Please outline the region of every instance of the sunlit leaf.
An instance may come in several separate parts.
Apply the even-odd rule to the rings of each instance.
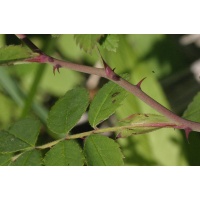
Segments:
[[[11,162],[11,164],[9,165],[16,166],[41,166],[42,164],[42,155],[41,151],[37,150],[33,150],[25,152],[23,154],[18,157],[15,161]]]
[[[121,152],[118,144],[113,140],[105,136],[99,135],[91,135],[86,138],[86,139],[84,147],[84,151],[88,165],[97,166],[114,166],[123,165],[123,156]]]
[[[127,92],[122,88],[116,84],[112,82],[109,82],[101,88],[94,98],[90,106],[89,113],[89,121],[92,127],[94,127],[114,113],[116,109],[120,106],[121,102],[126,98]]]
[[[116,52],[116,51],[118,47],[119,39],[118,35],[110,34],[106,35],[105,35],[101,38],[99,42],[102,48],[103,47],[104,49],[108,49],[106,50],[111,51]]]
[[[27,47],[23,47],[20,45],[15,45],[17,46],[11,45],[9,46],[1,47],[0,50],[0,65],[7,64],[11,64],[17,61],[24,61],[25,59],[32,58],[36,56],[38,56],[38,54],[33,52],[28,48]]]
[[[84,163],[84,157],[82,151],[82,150],[78,144],[78,143],[72,140],[66,140],[64,141],[63,141],[54,146],[53,148],[48,151],[44,159],[44,161],[45,165],[50,166],[82,166]]]
[[[79,45],[80,48],[87,52],[91,52],[97,43],[103,35],[101,34],[75,34],[74,37],[76,41],[77,45]]]
[[[200,122],[200,109],[199,105],[200,99],[200,91],[194,98],[192,102],[190,103],[188,107],[185,111],[183,115],[183,117],[189,120],[197,122]]]
[[[76,124],[84,112],[85,112],[89,102],[89,96],[87,91],[83,88],[77,88],[69,91],[61,98],[60,98],[52,108],[50,112],[49,112],[47,124],[49,129],[55,133],[60,134],[67,134]]]

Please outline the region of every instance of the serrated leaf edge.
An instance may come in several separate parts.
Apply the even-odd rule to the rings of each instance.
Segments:
[[[48,126],[49,118],[50,114],[55,106],[59,103],[64,100],[65,99],[63,99],[66,94],[66,93],[76,89],[78,88],[74,88],[72,89],[67,91],[64,95],[64,96],[63,96],[58,100],[56,102],[51,108],[51,110],[49,112],[47,119],[47,125],[48,129],[52,131],[54,133],[58,135],[60,134],[64,134],[66,133],[57,133]],[[86,111],[89,104],[89,94],[87,90],[85,88],[79,87],[79,89],[84,89],[87,94],[88,99],[87,103],[87,107],[86,105],[83,113]],[[68,130],[69,131],[65,134],[69,133],[71,129],[75,126],[77,122],[76,122],[74,126]],[[80,116],[79,120],[81,118]]]
[[[115,141],[110,138],[107,138],[113,141],[112,142],[117,146],[114,148],[118,148],[122,156],[121,158],[124,165],[124,163],[123,159],[125,158],[123,154],[119,144]],[[104,160],[101,154],[101,158],[103,162],[105,165],[105,166],[109,166],[111,165],[107,165],[107,164]],[[86,159],[85,159],[88,166],[87,158],[87,154],[86,156],[85,150],[83,150],[84,154],[84,155]],[[97,148],[95,142],[92,143],[95,144],[95,145],[94,145],[96,149],[99,149]],[[86,141],[84,144],[84,149],[85,147]],[[100,154],[99,150],[96,151],[98,151],[99,155],[100,155]],[[86,138],[86,139],[91,136],[93,135],[91,135]],[[101,136],[106,137],[106,136],[101,135]]]
[[[112,115],[114,114],[116,110],[114,110],[109,116],[96,124],[91,124],[91,123],[89,120],[90,125],[94,128],[95,127],[102,122],[106,120]],[[109,95],[107,95],[107,98],[100,104],[103,105],[104,103],[112,92],[113,89],[119,85],[114,84],[110,91],[109,90]],[[119,105],[119,107],[123,104],[121,103],[125,100],[122,100]],[[105,86],[111,83],[112,82],[109,82],[104,85]],[[127,94],[129,93],[125,93],[125,96],[129,95]],[[100,105],[98,111],[101,109]],[[94,118],[97,118],[97,114],[96,117]],[[98,93],[95,95],[96,96]],[[91,101],[91,103],[90,106],[92,103]]]

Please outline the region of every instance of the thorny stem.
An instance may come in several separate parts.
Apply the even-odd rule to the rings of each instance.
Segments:
[[[109,66],[104,66],[105,68],[108,67],[109,73],[104,69],[94,68],[87,66],[73,63],[56,59],[52,57],[45,54],[29,40],[26,36],[27,35],[23,35],[17,34],[19,35],[15,35],[20,39],[33,51],[39,53],[41,57],[34,59],[27,59],[28,62],[35,62],[48,63],[54,66],[59,66],[62,68],[66,68],[85,73],[97,75],[105,78],[114,82],[125,89],[126,90],[133,94],[141,100],[143,101],[151,107],[166,117],[172,122],[176,124],[175,128],[179,129],[183,129],[188,132],[193,131],[195,131],[200,132],[200,123],[199,123],[184,119],[178,116],[171,111],[166,108],[149,96],[141,90],[141,88],[136,85],[134,85],[125,80],[121,77],[120,78],[116,78],[117,75],[112,71],[109,68]]]

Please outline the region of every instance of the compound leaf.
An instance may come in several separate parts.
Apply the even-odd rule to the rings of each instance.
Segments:
[[[103,35],[101,34],[75,34],[74,37],[78,46],[86,52],[91,52],[97,43]]]
[[[123,161],[123,156],[121,152],[118,144],[113,140],[105,136],[99,135],[91,135],[86,138],[86,139],[84,147],[84,151],[88,165],[97,166],[120,166],[124,164]]]

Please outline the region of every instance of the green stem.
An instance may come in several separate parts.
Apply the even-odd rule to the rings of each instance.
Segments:
[[[63,139],[56,140],[52,142],[39,146],[35,147],[37,149],[44,149],[49,148],[64,140],[65,140],[65,138],[61,138]]]
[[[141,123],[136,123],[129,125],[124,126],[108,127],[110,128],[96,129],[94,130],[81,133],[79,133],[72,135],[68,135],[64,138],[57,140],[54,141],[40,146],[34,147],[37,149],[44,149],[49,148],[53,146],[62,141],[66,140],[83,138],[93,134],[109,132],[120,132],[124,130],[131,130],[132,128],[133,132],[134,132],[134,128],[152,128],[156,129],[161,128],[172,128],[176,127],[176,125],[175,123],[165,122],[161,122],[157,123],[149,123],[145,124]],[[142,134],[146,132],[139,132],[133,134],[135,135]]]
[[[37,70],[33,81],[26,99],[24,103],[24,106],[22,111],[21,118],[24,118],[29,112],[32,106],[33,100],[35,95],[37,91],[37,89],[40,83],[40,79],[41,80],[45,70],[45,66],[41,66],[41,64],[40,64],[38,69]]]
[[[35,76],[26,99],[24,103],[24,107],[22,111],[21,117],[23,118],[28,114],[31,109],[35,95],[37,92],[38,87],[43,76],[46,68],[47,67],[43,65],[45,64],[39,64],[38,68],[36,72]],[[44,45],[44,51],[50,52],[52,48],[53,44],[52,40],[48,41],[49,40],[45,40]]]

